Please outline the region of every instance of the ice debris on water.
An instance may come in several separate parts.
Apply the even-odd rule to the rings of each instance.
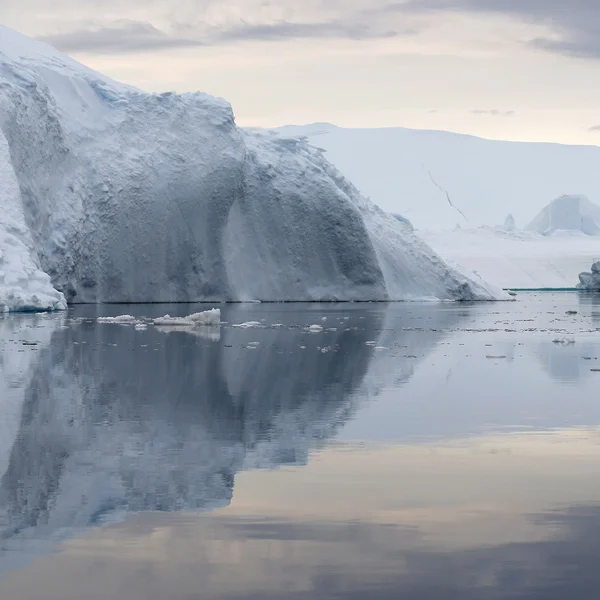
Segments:
[[[307,330],[313,333],[318,333],[323,331],[323,327],[322,326],[317,324],[313,324],[307,328]]]
[[[98,323],[117,324],[135,324],[138,322],[137,318],[130,315],[120,315],[115,317],[98,317],[97,320]]]
[[[238,324],[233,324],[232,327],[237,328],[245,329],[254,328],[263,328],[264,324],[258,321],[250,321]]]
[[[221,313],[220,309],[211,309],[211,310],[195,313],[185,317],[172,317],[169,315],[160,318],[154,319],[153,324],[159,326],[178,326],[185,327],[208,326],[218,326],[221,322]]]

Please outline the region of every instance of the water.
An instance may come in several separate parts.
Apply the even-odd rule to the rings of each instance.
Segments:
[[[197,306],[78,307],[65,315],[0,317],[0,598],[14,600],[155,600],[323,598],[418,599],[597,598],[600,581],[596,561],[600,548],[600,297],[570,293],[520,294],[518,304],[454,304],[234,305],[223,307],[224,326],[189,332],[97,323],[94,317],[127,313],[140,317],[190,314]],[[250,321],[263,322],[262,328],[240,329],[232,325]],[[311,334],[306,327],[321,324],[323,331]]]

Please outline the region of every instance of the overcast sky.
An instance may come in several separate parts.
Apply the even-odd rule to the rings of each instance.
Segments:
[[[120,80],[150,91],[179,91],[200,90],[224,97],[232,103],[239,125],[268,126],[326,121],[344,126],[365,127],[398,126],[444,129],[500,139],[551,141],[600,145],[600,0],[0,0],[0,23],[51,43],[86,64]]]

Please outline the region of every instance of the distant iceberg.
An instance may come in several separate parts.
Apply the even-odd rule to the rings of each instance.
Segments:
[[[370,300],[410,300],[428,298],[459,300],[508,299],[503,292],[471,275],[464,275],[449,266],[407,227],[363,197],[324,157],[322,152],[305,141],[238,129],[228,102],[201,93],[177,94],[148,94],[105,78],[47,46],[0,26],[0,204],[10,210],[0,218],[0,307],[4,310],[47,310],[65,308],[65,299],[71,303],[136,302]]]
[[[547,236],[559,232],[573,232],[591,236],[600,235],[600,206],[593,203],[585,196],[579,195],[563,195],[553,201],[539,213],[537,217],[525,229]]]

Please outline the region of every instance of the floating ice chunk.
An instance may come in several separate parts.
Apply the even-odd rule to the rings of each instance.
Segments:
[[[233,324],[232,327],[237,328],[247,329],[250,328],[261,328],[265,326],[260,322],[256,321],[250,321],[248,322],[237,324]]]
[[[115,317],[101,317],[97,318],[97,323],[121,324],[137,324],[138,322],[137,318],[130,315],[120,315]]]
[[[172,317],[168,314],[162,317],[153,320],[154,325],[160,326],[181,327],[212,326],[218,326],[221,322],[221,314],[220,309],[211,309],[211,310],[195,313],[185,317]]]
[[[307,328],[307,330],[313,333],[323,332],[323,328],[322,326],[317,324],[313,324]]]

